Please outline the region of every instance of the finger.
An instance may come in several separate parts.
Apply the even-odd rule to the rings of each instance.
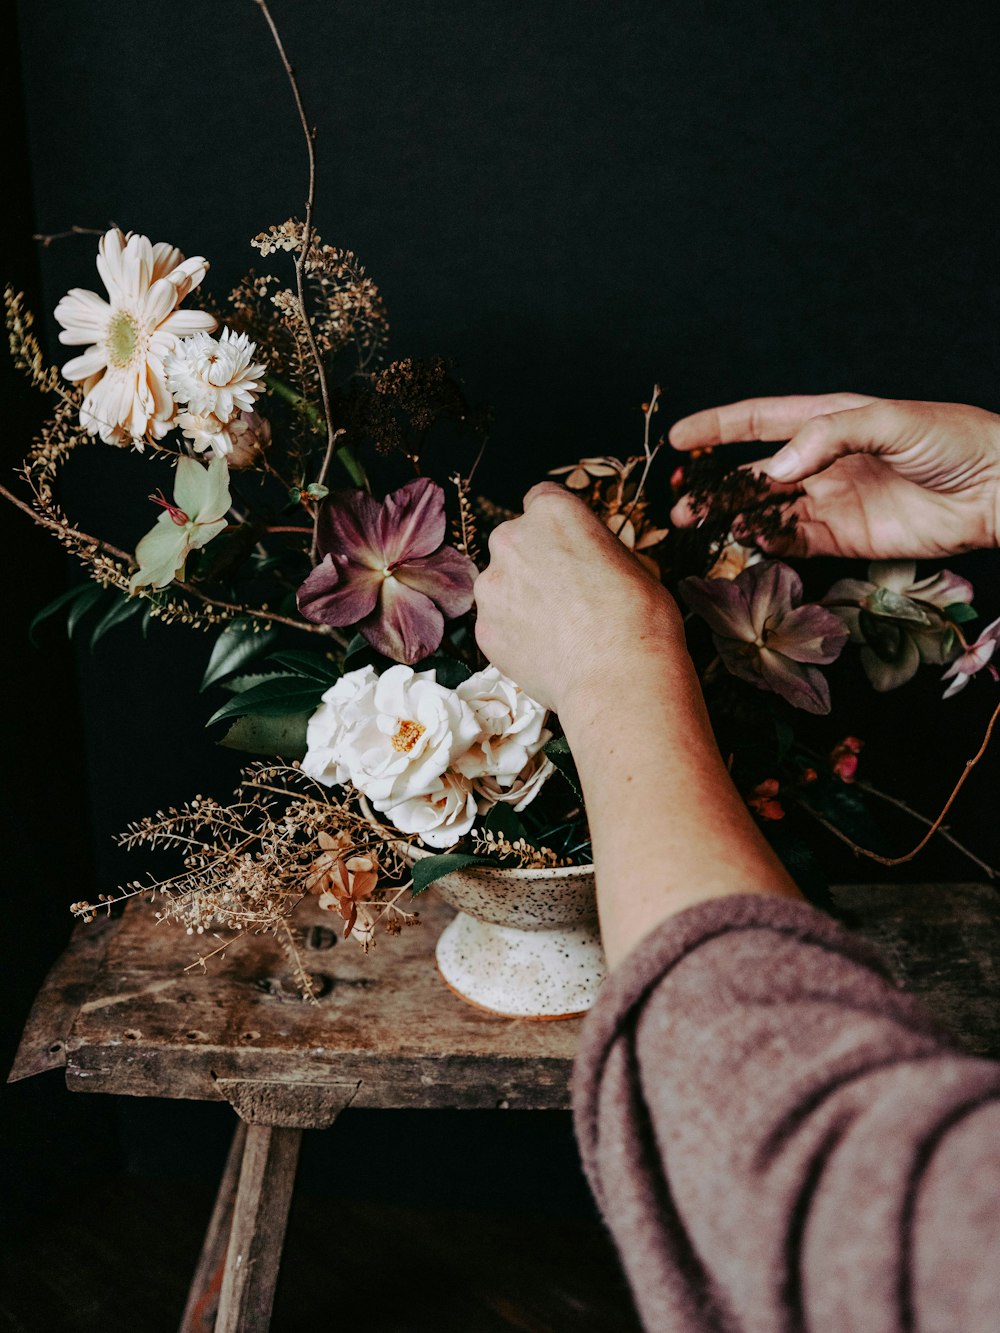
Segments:
[[[846,393],[755,398],[701,411],[676,422],[669,432],[669,441],[672,447],[682,451],[728,443],[752,441],[774,442],[789,439],[814,417],[864,406],[877,401],[871,397]]]
[[[876,401],[868,405],[849,410],[816,417],[807,422],[782,449],[764,463],[764,472],[772,479],[788,485],[800,482],[825,470],[838,459],[850,454],[886,455],[896,449],[898,429],[898,410],[890,404]]]

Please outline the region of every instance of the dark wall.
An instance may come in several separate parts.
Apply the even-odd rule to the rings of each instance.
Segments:
[[[851,389],[885,395],[953,399],[1000,409],[1000,289],[995,206],[998,187],[997,8],[984,0],[863,2],[635,0],[549,2],[272,0],[319,137],[318,227],[326,239],[358,250],[387,297],[398,352],[453,352],[475,395],[495,405],[497,429],[480,478],[498,497],[512,499],[548,467],[586,453],[627,451],[638,442],[638,406],[655,378],[665,386],[667,416],[748,394]],[[114,221],[212,259],[211,283],[221,294],[254,261],[249,236],[303,208],[305,156],[286,83],[258,10],[250,1],[48,0],[19,6],[31,195],[12,194],[19,281],[35,281],[25,234]],[[73,778],[59,789],[69,827],[87,799],[99,881],[90,884],[85,832],[77,877],[24,870],[46,913],[139,869],[116,861],[109,836],[130,818],[203,789],[227,790],[236,765],[207,739],[195,686],[209,646],[180,629],[154,632],[150,652],[112,637],[79,664],[89,788],[80,781],[71,685],[63,675],[49,684]],[[942,798],[979,735],[993,698],[984,682],[942,708],[935,679],[877,706],[866,691],[850,702],[848,728],[868,737],[873,774],[929,808]],[[68,286],[94,286],[93,239],[56,244],[40,258],[41,303],[48,312]],[[25,605],[58,591],[62,565],[15,516],[2,516],[24,569]],[[954,827],[1000,856],[996,820],[983,827],[998,764],[989,760],[972,782]],[[7,638],[29,677],[53,670],[59,634],[49,631],[44,658],[31,658],[14,622]],[[77,476],[72,499],[114,517],[114,483],[95,493]],[[45,832],[25,821],[14,851],[44,858]],[[984,610],[1000,611],[994,566],[978,562]],[[933,856],[914,873],[966,876],[964,864]],[[57,772],[29,743],[24,753],[45,785]],[[15,461],[16,432],[4,426],[4,460]],[[3,83],[16,121],[15,84]]]

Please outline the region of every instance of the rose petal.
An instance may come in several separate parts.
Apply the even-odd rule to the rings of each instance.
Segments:
[[[378,511],[377,529],[381,546],[391,564],[429,556],[444,542],[446,535],[446,522],[444,508],[444,493],[441,487],[428,478],[422,477],[411,481],[388,496]]]
[[[343,556],[336,560],[328,554],[312,571],[299,588],[297,594],[298,608],[305,618],[316,623],[338,626],[353,624],[371,614],[377,605],[383,580],[380,574],[349,563]]]
[[[473,603],[473,585],[477,571],[473,562],[452,547],[443,547],[432,555],[418,559],[409,560],[394,571],[395,579],[430,598],[447,619],[453,619],[469,611]]]
[[[412,664],[432,654],[440,645],[444,631],[444,618],[429,597],[394,578],[383,581],[380,603],[368,618],[357,623],[357,629],[373,647],[396,662]]]

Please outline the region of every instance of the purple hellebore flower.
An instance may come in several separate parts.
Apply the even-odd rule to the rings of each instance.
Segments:
[[[443,545],[446,534],[443,489],[428,478],[418,478],[395,491],[381,503],[362,489],[332,493],[324,503],[318,526],[318,544],[322,559],[299,588],[297,598],[300,611],[309,620],[331,626],[352,626],[377,650],[393,660],[411,665],[434,652],[442,641],[445,618],[456,618],[471,609],[476,566],[455,548]]]
[[[689,606],[707,621],[722,662],[732,674],[761,688],[776,692],[794,706],[812,713],[827,713],[830,709],[829,683],[816,665],[834,662],[848,638],[848,630],[833,612],[815,604],[801,605],[802,583],[797,573],[781,561],[765,561],[746,568],[733,580],[689,577],[680,582],[680,592]]]
[[[1000,638],[1000,617],[983,630],[974,644],[965,649],[944,673],[943,679],[953,678],[952,683],[945,691],[943,698],[949,698],[961,691],[972,676],[984,668],[988,667],[994,678],[998,678],[997,669],[990,664]]]

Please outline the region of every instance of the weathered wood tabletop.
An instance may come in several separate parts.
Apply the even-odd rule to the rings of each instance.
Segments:
[[[423,926],[380,941],[369,957],[341,940],[311,899],[303,905],[307,966],[320,985],[318,1005],[302,1003],[279,945],[270,937],[254,937],[209,962],[207,971],[185,969],[204,943],[158,921],[148,904],[135,901],[119,919],[79,927],[42,987],[25,1030],[10,1081],[64,1065],[71,1090],[230,1102],[241,1118],[181,1324],[181,1333],[263,1333],[269,1324],[302,1129],[328,1127],[345,1107],[565,1109],[580,1021],[536,1022],[496,1017],[463,1003],[446,989],[434,967],[434,944],[451,911],[430,894],[422,907]],[[883,950],[900,982],[919,995],[967,1050],[1000,1057],[1000,893],[990,884],[846,886],[833,890],[836,904],[849,923]]]

